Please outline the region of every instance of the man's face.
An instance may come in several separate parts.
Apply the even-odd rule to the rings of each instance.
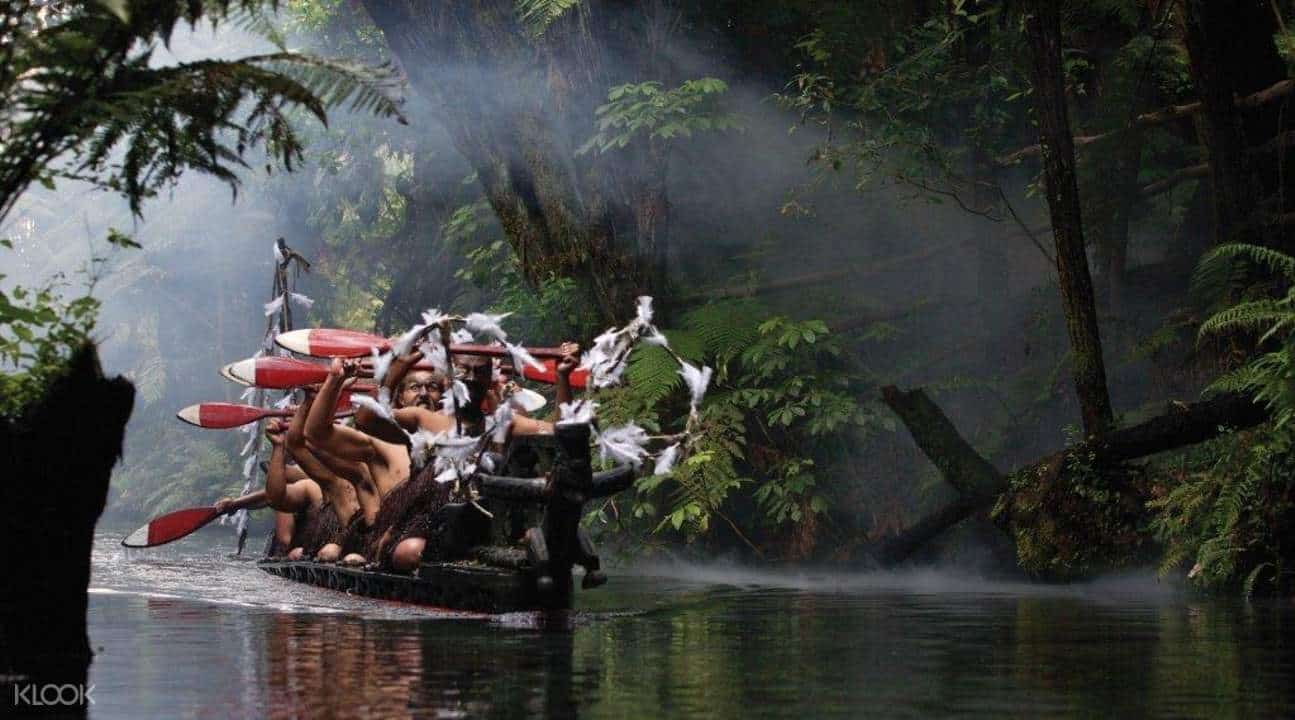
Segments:
[[[434,409],[438,406],[441,396],[441,384],[433,373],[425,371],[415,371],[408,374],[403,381],[397,399],[397,407],[419,406],[429,409]]]

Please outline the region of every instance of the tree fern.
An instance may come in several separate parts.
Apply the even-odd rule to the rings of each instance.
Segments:
[[[235,186],[246,149],[261,144],[288,167],[301,158],[301,143],[288,115],[299,107],[323,122],[329,109],[348,104],[353,109],[403,120],[393,91],[399,86],[398,76],[390,67],[366,68],[344,60],[328,60],[286,50],[233,60],[208,60],[157,67],[152,61],[155,48],[169,40],[178,22],[194,24],[205,17],[215,24],[235,17],[248,27],[259,27],[261,0],[133,0],[129,2],[77,3],[44,16],[31,6],[0,28],[0,45],[7,61],[0,75],[0,137],[4,137],[0,163],[0,220],[32,181],[49,184],[59,176],[81,179],[124,194],[137,214],[142,200],[189,169],[209,174]],[[274,33],[267,34],[271,41],[282,42]]]
[[[519,19],[529,35],[536,37],[542,36],[551,25],[565,14],[580,4],[580,0],[516,0],[516,9]]]

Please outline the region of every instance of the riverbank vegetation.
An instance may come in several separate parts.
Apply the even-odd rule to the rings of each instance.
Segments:
[[[389,0],[283,0],[272,20],[239,29],[330,58],[360,88],[387,81],[356,68],[391,68],[409,88],[403,106],[366,94],[359,113],[332,112],[327,126],[302,122],[324,108],[282,89],[287,81],[336,108],[344,88],[295,76],[243,88],[277,114],[256,125],[212,126],[191,161],[158,166],[173,175],[132,183],[113,170],[100,185],[144,189],[131,211],[187,166],[230,179],[196,162],[259,165],[263,149],[297,173],[243,172],[238,205],[178,186],[163,224],[144,223],[100,289],[108,360],[131,370],[141,397],[110,502],[120,513],[151,514],[234,489],[233,443],[166,427],[176,407],[223,393],[212,369],[251,352],[260,340],[261,265],[278,234],[311,259],[309,323],[395,333],[429,307],[507,310],[524,338],[588,338],[623,319],[641,293],[655,296],[659,323],[680,355],[716,369],[693,454],[669,476],[642,479],[632,500],[595,509],[586,522],[631,553],[687,548],[773,562],[897,563],[928,556],[1011,565],[1039,578],[1066,580],[1147,564],[1208,590],[1289,593],[1295,568],[1291,417],[1295,413],[1291,139],[1292,3],[1212,0],[859,2],[640,2],[508,0],[420,5]],[[628,387],[606,393],[602,417],[652,417],[663,432],[684,415],[678,377],[665,354],[647,346],[631,360]],[[14,211],[8,234],[33,273],[62,266],[33,250],[75,237],[39,189]],[[248,126],[266,146],[228,145]]]

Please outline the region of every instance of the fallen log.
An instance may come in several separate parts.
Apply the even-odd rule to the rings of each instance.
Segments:
[[[882,389],[882,400],[900,418],[923,453],[934,463],[944,479],[959,492],[959,498],[917,522],[903,532],[880,541],[870,554],[885,566],[902,562],[927,543],[977,512],[990,509],[997,496],[1008,489],[1007,477],[970,446],[943,412],[920,388],[904,392],[892,386]],[[1023,466],[1016,473],[1056,473],[1067,456],[1090,453],[1098,463],[1121,463],[1203,442],[1226,431],[1251,428],[1269,419],[1266,409],[1248,396],[1227,394],[1192,403],[1173,403],[1167,413],[1137,424],[1105,433]]]

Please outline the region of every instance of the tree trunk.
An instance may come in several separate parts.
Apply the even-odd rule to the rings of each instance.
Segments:
[[[940,409],[922,390],[901,391],[889,386],[882,391],[882,400],[900,418],[918,445],[949,484],[959,492],[958,498],[899,533],[882,541],[871,553],[882,564],[901,563],[930,541],[977,512],[988,509],[999,494],[1007,490],[1007,477],[969,445]],[[1069,454],[1089,458],[1093,464],[1113,465],[1209,440],[1223,433],[1224,428],[1241,431],[1268,420],[1267,410],[1248,396],[1226,395],[1199,402],[1172,406],[1162,415],[1138,424],[1093,437],[1081,443],[1028,464],[1014,473],[1024,477],[1057,471]]]
[[[16,419],[0,418],[0,547],[9,548],[4,582],[0,583],[0,709],[9,708],[16,695],[10,685],[84,683],[92,654],[86,633],[87,590],[90,577],[90,556],[95,525],[104,508],[111,470],[121,454],[125,427],[133,406],[134,388],[124,378],[104,379],[94,346],[87,344],[76,353],[66,375],[55,381],[43,396]],[[83,708],[67,708],[69,715],[85,713]]]
[[[425,3],[412,0],[363,0],[416,91],[429,101],[433,114],[477,173],[481,186],[528,278],[535,285],[553,275],[591,279],[593,295],[605,321],[632,314],[634,296],[653,292],[662,282],[669,208],[665,190],[665,153],[645,140],[607,153],[576,156],[574,150],[595,133],[595,111],[613,85],[650,79],[670,80],[662,51],[671,34],[672,11],[662,2],[647,3],[630,11],[607,2],[582,2],[537,39],[528,36],[518,21],[513,0]]]
[[[1062,66],[1059,8],[1053,0],[1035,0],[1032,11],[1026,20],[1026,28],[1032,50],[1032,72],[1049,206],[1055,240],[1058,278],[1070,341],[1075,385],[1080,402],[1085,433],[1091,435],[1106,431],[1114,420],[1108,393],[1092,284],[1085,249],[1075,171],[1074,151],[1069,123]]]
[[[1184,40],[1188,50],[1191,73],[1202,103],[1201,126],[1209,157],[1211,184],[1213,191],[1215,244],[1237,241],[1262,242],[1257,232],[1256,203],[1262,191],[1247,154],[1247,139],[1241,116],[1235,104],[1238,89],[1228,71],[1228,55],[1237,40],[1235,34],[1246,24],[1242,17],[1230,18],[1231,11],[1250,4],[1250,0],[1219,2],[1215,0],[1182,0]]]

